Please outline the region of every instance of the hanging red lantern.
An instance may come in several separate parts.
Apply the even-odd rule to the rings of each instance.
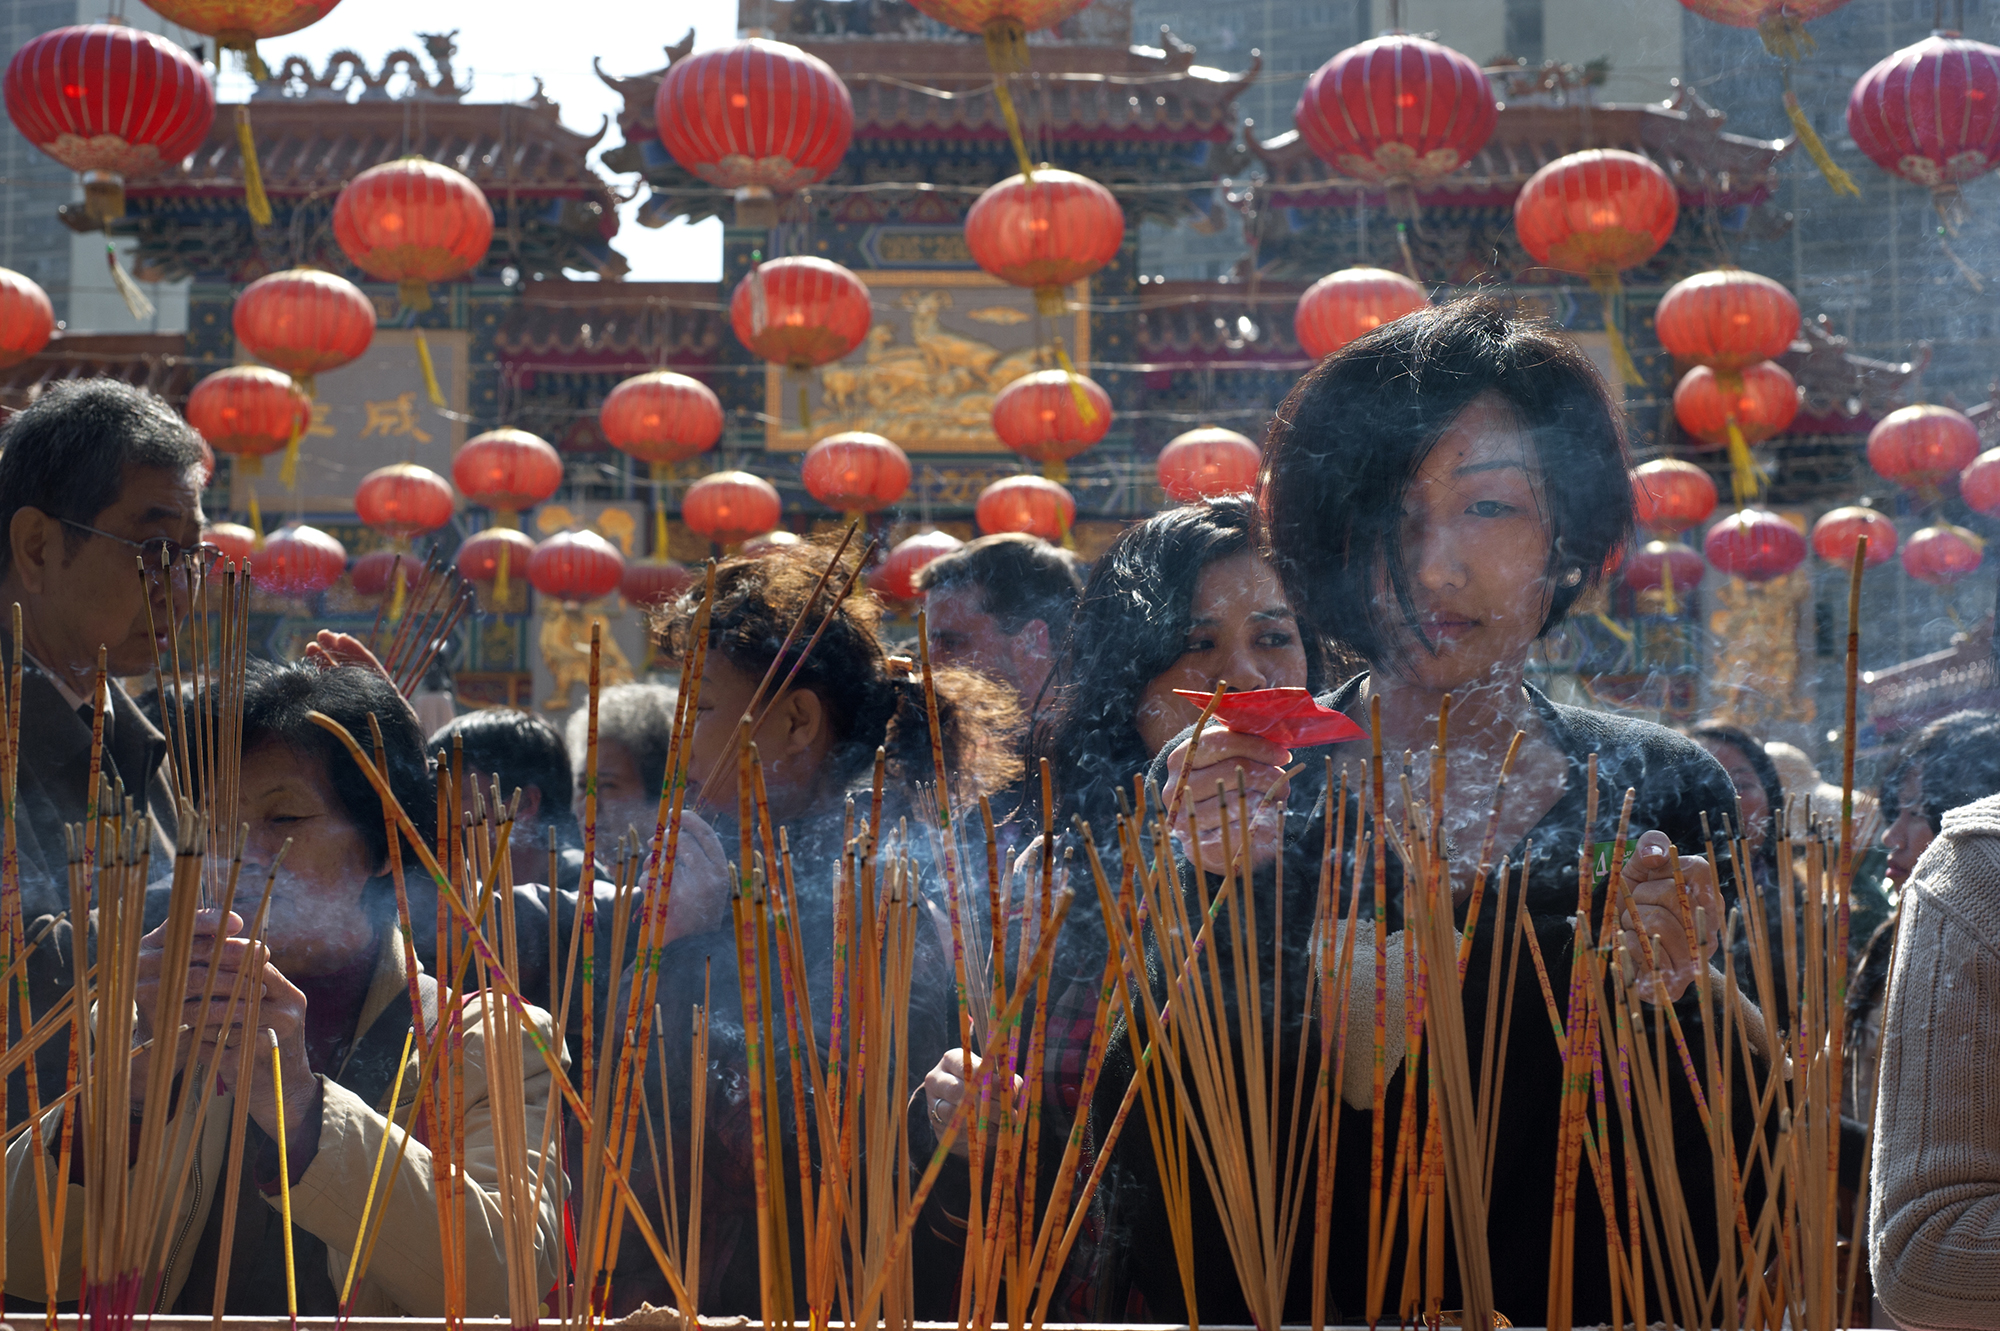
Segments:
[[[1684,431],[1710,447],[1730,445],[1730,429],[1733,424],[1747,444],[1756,444],[1783,432],[1796,416],[1799,404],[1796,382],[1788,372],[1774,362],[1759,362],[1730,375],[1699,364],[1684,375],[1674,394],[1675,416]]]
[[[827,436],[809,449],[801,465],[802,480],[809,494],[820,503],[844,513],[851,519],[894,506],[908,491],[913,475],[908,457],[898,445],[880,435],[856,431]]]
[[[1411,278],[1385,269],[1369,267],[1351,267],[1320,278],[1301,295],[1294,314],[1294,331],[1302,347],[1311,358],[1322,359],[1374,328],[1426,307],[1429,302],[1424,288]]]
[[[1707,568],[1702,555],[1684,544],[1653,539],[1632,554],[1624,566],[1622,575],[1625,585],[1635,592],[1657,591],[1668,592],[1677,599],[1698,589]],[[1678,614],[1678,609],[1668,608],[1667,614]]]
[[[1498,107],[1489,81],[1477,62],[1439,43],[1404,33],[1390,33],[1339,52],[1308,79],[1293,114],[1300,135],[1317,156],[1343,174],[1371,184],[1422,186],[1461,169],[1486,145],[1496,127]]]
[[[490,249],[494,228],[493,212],[482,190],[458,170],[419,157],[407,157],[368,168],[348,182],[338,194],[333,215],[333,233],[340,250],[362,271],[379,280],[398,283],[401,305],[412,310],[431,308],[430,283],[457,281],[477,267]]]
[[[220,49],[243,52],[251,65],[253,75],[261,80],[269,76],[256,56],[254,44],[257,40],[292,33],[314,23],[331,11],[341,0],[146,0],[147,6],[174,24],[216,39]]]
[[[614,545],[592,531],[557,532],[534,548],[527,565],[527,575],[534,588],[543,595],[569,602],[583,602],[606,596],[620,587],[626,563]]]
[[[1117,256],[1125,233],[1124,212],[1109,190],[1095,181],[1073,172],[1045,167],[1036,170],[1031,178],[1016,174],[990,187],[973,203],[964,220],[965,241],[975,261],[985,271],[1015,286],[1034,289],[1039,313],[1050,318],[1064,311],[1063,289],[1099,270]]]
[[[739,544],[735,550],[738,555],[745,558],[758,558],[774,552],[792,549],[803,544],[803,540],[795,533],[782,528],[775,528],[750,537]]]
[[[345,573],[347,560],[345,549],[338,540],[321,530],[304,524],[290,524],[269,536],[253,563],[253,580],[259,588],[272,594],[295,599],[308,599],[330,587]]]
[[[382,549],[357,557],[349,571],[350,584],[358,595],[371,597],[390,592],[400,568],[406,588],[418,564],[411,554],[391,549]]]
[[[1704,539],[1704,552],[1710,564],[1723,573],[1753,583],[1762,583],[1790,573],[1799,567],[1806,557],[1806,537],[1793,525],[1771,511],[1744,508],[1713,525]]]
[[[2000,448],[1981,453],[1961,471],[1959,483],[1959,495],[1972,510],[1986,516],[2000,515]]]
[[[1948,210],[1959,185],[2000,165],[2000,48],[1941,30],[1888,56],[1863,74],[1849,94],[1846,125],[1857,147],[1883,169],[1932,191],[1942,209]]]
[[[1058,544],[1067,540],[1075,524],[1076,504],[1066,487],[1043,477],[1031,475],[1016,475],[993,482],[980,493],[975,506],[975,520],[981,533],[1024,532]]]
[[[311,395],[315,375],[349,364],[363,354],[371,343],[376,324],[375,307],[360,289],[337,275],[307,268],[296,268],[267,275],[249,284],[236,298],[232,318],[233,331],[246,350],[258,359],[288,373]]]
[[[1906,572],[1918,581],[1937,586],[1949,586],[1978,570],[1983,558],[1983,540],[1967,529],[1947,524],[1924,528],[1913,534],[1902,551],[1902,561]]]
[[[1706,520],[1714,510],[1719,497],[1714,482],[1703,468],[1679,459],[1660,458],[1635,468],[1631,474],[1636,524],[1643,529],[1668,535],[1675,535]]]
[[[55,321],[51,302],[45,291],[32,280],[13,270],[0,268],[0,369],[10,368],[31,358],[44,348],[53,334]]]
[[[655,121],[662,144],[681,166],[706,183],[735,191],[737,226],[763,228],[777,225],[776,196],[827,179],[843,158],[852,137],[854,113],[849,89],[827,63],[796,46],[754,37],[672,61],[654,98]]]
[[[1860,538],[1867,537],[1866,567],[1874,567],[1894,558],[1898,544],[1898,534],[1892,521],[1878,510],[1858,506],[1847,506],[1830,510],[1815,522],[1810,535],[1812,548],[1819,557],[1842,567],[1850,567]]]
[[[682,501],[682,520],[691,529],[718,545],[734,545],[776,527],[782,514],[782,502],[774,486],[762,478],[743,471],[724,471],[705,476],[690,486]]]
[[[1728,26],[1759,29],[1766,48],[1771,54],[1796,56],[1814,48],[1804,36],[1801,21],[1816,18],[1845,4],[1848,0],[1680,0],[1683,7],[1700,16]]]
[[[706,385],[688,376],[668,371],[655,371],[623,380],[608,393],[599,409],[599,424],[612,446],[641,462],[671,465],[687,461],[714,447],[724,431],[724,414],[718,397]]]
[[[172,168],[200,147],[208,135],[215,115],[214,90],[200,64],[189,52],[162,36],[120,23],[59,27],[31,39],[10,60],[4,78],[5,102],[12,122],[33,145],[83,177],[86,215],[105,223],[123,215],[125,178],[149,176]]]
[[[885,600],[908,603],[920,599],[922,594],[914,583],[920,570],[936,559],[962,547],[965,543],[944,531],[928,530],[908,537],[891,548],[880,566],[870,574],[869,582],[872,589]]]
[[[1045,473],[1051,480],[1066,480],[1067,462],[1104,438],[1112,419],[1111,401],[1103,389],[1088,377],[1059,369],[1034,372],[1012,381],[995,396],[991,412],[992,427],[1002,443],[1021,456],[1043,464]]]
[[[763,359],[798,371],[840,359],[860,345],[873,322],[868,289],[851,271],[836,263],[806,255],[765,261],[738,284],[730,303],[731,324],[740,343]]]
[[[505,427],[476,435],[461,448],[453,460],[452,481],[469,502],[493,509],[496,527],[517,526],[519,512],[548,500],[562,484],[563,466],[559,453],[545,441],[526,431]]]
[[[655,608],[668,604],[700,581],[699,575],[685,565],[669,560],[644,560],[627,562],[619,586],[620,594],[633,605]]]
[[[260,539],[258,533],[249,527],[237,523],[221,522],[205,527],[202,536],[203,542],[215,546],[220,552],[220,558],[238,563],[251,557]]]
[[[1653,317],[1661,346],[1680,361],[1696,363],[1725,371],[1775,359],[1787,351],[1800,326],[1800,311],[1796,299],[1782,284],[1763,276],[1733,267],[1700,273],[1674,284],[1662,297]]]
[[[215,451],[235,457],[239,470],[251,475],[261,474],[263,458],[283,450],[310,426],[313,414],[312,399],[288,376],[266,367],[244,365],[218,370],[198,382],[190,393],[183,415]]]
[[[450,485],[435,472],[412,463],[398,463],[376,469],[363,478],[356,490],[355,509],[363,524],[399,539],[440,528],[453,520],[454,501]]]
[[[509,603],[512,580],[525,570],[534,550],[534,542],[517,528],[495,525],[479,532],[461,544],[455,557],[455,565],[462,575],[474,584],[490,584],[490,606],[497,610]]]
[[[1254,487],[1261,462],[1261,451],[1251,439],[1237,432],[1217,427],[1201,427],[1177,436],[1162,449],[1156,464],[1156,474],[1162,490],[1177,503],[1190,503],[1206,498],[1245,492]]]
[[[1878,474],[1895,483],[1921,491],[1935,492],[1947,479],[1965,470],[1981,452],[1977,429],[1965,415],[1942,405],[1918,404],[1896,410],[1881,420],[1869,434],[1867,449],[1869,464]]]

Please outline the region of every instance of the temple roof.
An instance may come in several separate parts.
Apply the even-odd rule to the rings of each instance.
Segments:
[[[527,283],[520,299],[509,308],[495,334],[495,352],[517,377],[540,371],[638,373],[648,369],[712,363],[731,335],[716,283],[596,282],[552,279]]]
[[[0,407],[12,412],[30,404],[52,384],[68,380],[108,376],[152,391],[176,406],[182,406],[194,380],[196,368],[187,354],[186,337],[181,334],[97,334],[79,335],[57,332],[40,353],[15,366],[0,371]]]

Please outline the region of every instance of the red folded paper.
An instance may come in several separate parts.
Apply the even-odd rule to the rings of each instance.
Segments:
[[[1289,748],[1316,746],[1366,738],[1368,732],[1339,711],[1322,707],[1305,687],[1291,687],[1225,693],[1218,702],[1212,718],[1233,732],[1255,735]],[[1174,693],[1205,709],[1211,694],[1178,688]]]

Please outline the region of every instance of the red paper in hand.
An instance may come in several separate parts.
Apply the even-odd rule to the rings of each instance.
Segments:
[[[1317,746],[1365,738],[1368,732],[1339,711],[1320,706],[1307,688],[1292,687],[1225,693],[1218,702],[1212,718],[1233,732],[1255,735],[1288,748]],[[1205,709],[1212,695],[1197,691],[1178,689],[1174,693]]]

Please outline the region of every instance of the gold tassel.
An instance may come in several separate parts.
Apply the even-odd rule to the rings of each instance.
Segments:
[[[248,501],[249,523],[254,535],[253,550],[262,550],[264,546],[263,525],[256,486],[253,479],[248,487]]]
[[[1763,21],[1758,29],[1767,53],[1788,60],[1798,60],[1816,49],[1816,43],[1798,17],[1781,12]]]
[[[1629,646],[1635,642],[1636,636],[1633,632],[1609,617],[1604,610],[1599,610],[1594,613],[1597,621],[1617,638]]]
[[[1058,458],[1045,461],[1042,466],[1042,473],[1045,478],[1058,484],[1067,484],[1069,476],[1066,460]]]
[[[496,613],[505,613],[509,596],[509,568],[511,547],[503,543],[500,549],[495,581],[494,600]]]
[[[421,279],[405,279],[398,284],[398,297],[401,308],[419,312],[428,311],[434,306],[428,282]]]
[[[217,34],[218,46],[225,50],[235,50],[242,55],[246,70],[255,82],[261,84],[270,81],[272,76],[270,70],[257,51],[255,33],[246,29],[223,30]]]
[[[1759,480],[1746,439],[1734,417],[1729,417],[1726,423],[1729,456],[1731,461],[1733,493],[1739,508],[1753,502],[1759,489]]]
[[[1678,617],[1678,609],[1675,596],[1671,557],[1662,559],[1662,576],[1663,610],[1665,615],[1670,618]]]
[[[1861,192],[1851,176],[1835,162],[1804,114],[1794,93],[1787,89],[1783,99],[1787,116],[1793,127],[1798,140],[1821,173],[1834,193],[1860,197]]]
[[[442,409],[448,406],[437,377],[432,357],[422,329],[414,329],[416,350],[425,386],[430,400],[435,407]]]
[[[1408,223],[1398,221],[1396,231],[1397,239],[1407,275],[1414,281],[1422,283],[1408,237]]]
[[[798,389],[799,410],[803,429],[809,436],[813,428],[810,407],[809,386],[804,370],[800,370]]]
[[[296,490],[297,470],[305,426],[303,422],[296,423],[286,448],[280,474],[280,480],[287,490]]]
[[[144,322],[150,321],[156,313],[155,305],[123,267],[119,261],[114,242],[110,238],[107,224],[106,259],[114,286],[135,321]]]
[[[1025,72],[1029,67],[1029,55],[1023,27],[1018,19],[1002,18],[989,23],[983,33],[988,60],[995,76],[994,92],[1024,179],[1033,180],[1033,168],[1010,89],[1010,77],[1013,72]]]
[[[273,220],[272,210],[264,188],[262,175],[253,135],[248,106],[239,104],[235,110],[235,128],[242,164],[247,209],[254,224],[258,226],[270,226]]]
[[[1622,381],[1629,386],[1644,387],[1644,381],[1630,355],[1619,325],[1618,303],[1622,297],[1622,285],[1616,271],[1606,275],[1593,275],[1590,279],[1591,286],[1601,297],[1603,304],[1603,319],[1614,367]]]
[[[656,558],[663,560],[668,559],[669,533],[665,499],[666,491],[673,475],[673,464],[655,461],[651,466],[653,489],[654,531],[654,546]]]
[[[1067,352],[1063,339],[1058,335],[1053,341],[1059,364],[1067,376],[1074,402],[1080,417],[1086,425],[1095,425],[1099,414],[1086,392],[1080,377]]]
[[[1986,286],[1982,275],[1965,261],[1950,244],[1946,233],[1942,232],[1938,236],[1939,246],[1976,293],[1983,294]]]
[[[388,613],[389,623],[396,623],[400,621],[406,607],[407,581],[403,561],[397,560],[394,571],[394,583],[391,603]]]

